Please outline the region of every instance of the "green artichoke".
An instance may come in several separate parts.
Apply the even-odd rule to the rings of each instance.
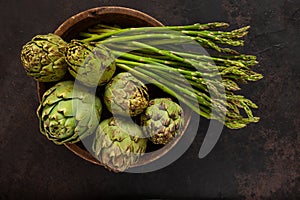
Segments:
[[[134,76],[127,72],[123,72],[118,74],[106,85],[104,95],[104,101],[109,111],[114,114],[126,116],[136,116],[143,112],[148,105],[149,97],[147,88],[145,84],[139,80],[134,77]]]
[[[114,171],[124,171],[130,166],[137,162],[141,155],[145,152],[147,143],[147,139],[143,137],[140,127],[130,120],[123,118],[114,118],[112,117],[101,122],[97,129],[95,137],[93,143],[92,150],[96,158],[107,168]]]
[[[158,98],[150,101],[149,106],[141,116],[141,122],[145,136],[149,138],[154,144],[166,144],[170,142],[173,138],[180,134],[183,128],[184,124],[183,110],[178,104],[167,98]]]
[[[93,133],[97,127],[99,123],[102,110],[101,100],[88,91],[86,87],[75,85],[73,81],[64,81],[58,83],[45,92],[40,105],[37,110],[37,114],[39,118],[40,126],[40,131],[50,140],[57,144],[70,143],[75,143]]]
[[[32,40],[23,46],[21,52],[21,60],[25,70],[29,76],[33,77],[36,80],[42,82],[49,82],[58,81],[62,79],[67,71],[67,64],[64,58],[64,53],[66,49],[67,43],[62,39],[58,36],[54,34],[49,34],[45,35],[39,35],[35,36]]]
[[[85,43],[78,40],[72,40],[69,44],[67,48],[65,56],[66,60],[70,67],[68,68],[71,75],[83,84],[90,87],[102,86],[103,85],[110,81],[116,69],[115,60],[114,56],[112,54],[109,49],[102,45],[98,44],[94,46],[90,44]]]

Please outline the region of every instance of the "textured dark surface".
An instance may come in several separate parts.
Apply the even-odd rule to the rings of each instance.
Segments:
[[[195,198],[216,197],[231,197],[253,199],[293,199],[300,198],[299,171],[300,135],[300,107],[299,103],[300,51],[300,0],[240,0],[213,0],[193,1],[170,0],[158,1],[92,0],[86,1],[70,0],[66,1],[34,0],[11,0],[0,2],[0,25],[1,29],[0,42],[1,89],[0,110],[0,199],[101,199],[105,197],[136,197],[159,198],[191,197]],[[62,146],[55,146],[39,133],[35,111],[38,105],[35,82],[27,76],[22,68],[19,57],[21,46],[35,35],[52,32],[68,17],[86,9],[106,5],[116,5],[130,7],[146,12],[167,25],[188,24],[198,22],[227,21],[235,28],[247,25],[252,26],[243,51],[257,55],[260,62],[257,70],[265,75],[264,80],[243,87],[243,93],[255,101],[261,108],[254,113],[261,117],[261,122],[236,131],[225,129],[218,143],[211,153],[203,159],[198,159],[197,155],[202,141],[204,128],[200,128],[198,136],[185,154],[171,165],[159,171],[143,174],[114,174],[101,167],[88,163],[75,155]]]

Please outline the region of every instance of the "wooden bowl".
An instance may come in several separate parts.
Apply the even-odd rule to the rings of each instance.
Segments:
[[[71,17],[64,22],[56,29],[54,33],[62,37],[64,40],[69,41],[74,38],[78,38],[78,33],[87,29],[87,28],[100,23],[108,25],[117,25],[123,27],[131,27],[154,26],[163,26],[163,24],[149,15],[133,9],[122,7],[115,7],[110,6],[104,7],[93,8],[79,13]],[[185,123],[183,131],[180,135],[171,141],[168,145],[164,146],[159,149],[154,151],[150,154],[146,154],[142,156],[136,164],[130,167],[139,167],[150,163],[159,159],[168,153],[178,142],[182,136],[185,132],[187,128],[191,118],[192,112],[188,107],[184,107],[184,113]],[[79,143],[73,144],[64,144],[68,149],[80,157],[90,162],[98,165],[102,165],[83,145]],[[53,83],[46,83],[38,82],[37,86],[38,92],[38,96],[40,102],[42,97],[42,96],[45,91],[55,84]]]

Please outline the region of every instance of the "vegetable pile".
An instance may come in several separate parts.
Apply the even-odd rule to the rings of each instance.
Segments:
[[[50,33],[46,35],[38,35],[22,47],[21,60],[28,75],[40,82],[52,82],[53,86],[44,93],[41,103],[37,111],[40,123],[40,131],[50,140],[57,144],[75,143],[89,136],[94,137],[92,148],[93,154],[106,167],[115,171],[123,171],[138,161],[141,155],[146,152],[147,141],[157,144],[165,145],[181,134],[184,124],[184,110],[179,104],[184,104],[202,117],[219,121],[229,128],[234,129],[242,128],[253,122],[258,122],[259,118],[252,115],[252,109],[258,106],[250,100],[238,93],[241,84],[260,80],[263,76],[251,69],[258,64],[255,56],[242,54],[231,48],[244,45],[243,37],[248,33],[249,26],[230,31],[222,30],[229,27],[228,23],[213,23],[179,26],[124,28],[99,24],[81,33],[79,37],[70,41],[65,41],[58,36]],[[151,84],[158,88],[165,93],[166,97],[158,98],[149,92],[147,84]],[[209,54],[194,50],[195,44],[204,48]],[[104,106],[112,114],[108,117],[103,117]],[[103,92],[98,94],[95,90]]]

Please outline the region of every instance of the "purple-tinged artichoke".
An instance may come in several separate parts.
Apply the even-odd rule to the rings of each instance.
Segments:
[[[184,124],[183,110],[178,104],[167,98],[158,98],[150,101],[148,107],[142,115],[141,118],[142,128],[145,135],[147,137],[155,144],[164,144],[164,145],[168,143],[182,132]]]

